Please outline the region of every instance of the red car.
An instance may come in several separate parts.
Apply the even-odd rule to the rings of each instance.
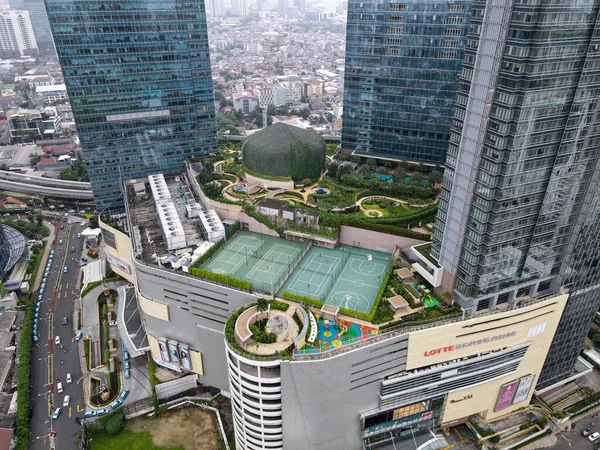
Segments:
[[[62,226],[59,228],[64,229],[64,225],[60,225]]]

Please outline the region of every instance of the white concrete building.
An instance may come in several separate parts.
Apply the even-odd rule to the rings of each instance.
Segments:
[[[258,103],[255,95],[248,91],[244,91],[240,92],[232,93],[232,97],[235,110],[237,111],[241,110],[243,114],[250,114],[258,107]]]
[[[67,93],[65,84],[58,84],[54,85],[45,85],[36,87],[36,93],[43,95],[44,103],[53,103],[61,101],[68,99],[68,95]]]
[[[27,55],[37,53],[38,48],[28,11],[12,9],[0,10],[0,51],[4,53],[18,52],[21,55]]]

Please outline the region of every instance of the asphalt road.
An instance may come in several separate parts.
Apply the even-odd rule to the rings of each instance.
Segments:
[[[56,431],[55,443],[57,449],[78,449],[76,436],[82,429],[75,421],[75,416],[82,416],[85,409],[82,381],[82,374],[79,360],[78,345],[74,340],[76,323],[73,325],[74,302],[78,293],[75,288],[80,268],[78,258],[81,254],[82,240],[77,238],[77,234],[83,230],[78,221],[72,224],[61,221],[59,225],[64,225],[64,229],[59,228],[54,247],[55,254],[46,285],[40,310],[38,325],[39,340],[32,353],[32,385],[31,394],[33,413],[30,422],[30,435],[29,450],[48,449],[47,431]],[[54,396],[54,405],[62,407],[65,395],[71,396],[69,407],[64,407],[58,420],[51,420],[48,414],[48,356],[52,350],[54,374],[52,387]],[[52,343],[49,342],[48,327],[49,313],[54,299],[53,330]],[[64,392],[59,394],[56,387],[57,379],[62,382]],[[66,383],[66,373],[70,373],[73,381],[70,385]],[[54,345],[54,340],[56,335],[60,336],[61,346]],[[63,316],[68,318],[68,325],[62,325]],[[75,247],[75,253],[71,252],[71,247]],[[36,300],[39,293],[34,292]],[[67,272],[63,273],[66,265]]]
[[[563,432],[557,435],[557,443],[550,448],[553,450],[594,450],[594,443],[590,442],[587,438],[582,435],[582,431],[587,428],[589,428],[594,432],[600,432],[600,416],[596,417],[587,417],[583,418],[576,424],[575,429],[567,432]],[[600,443],[599,439],[596,444]],[[594,426],[590,425],[594,422]]]

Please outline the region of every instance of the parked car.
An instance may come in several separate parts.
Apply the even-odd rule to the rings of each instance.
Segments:
[[[78,332],[76,335],[75,340],[77,342],[79,342],[83,336],[82,332]]]
[[[130,368],[130,363],[129,361],[125,361],[124,365],[125,367],[125,369],[129,370]]]
[[[69,212],[70,213],[72,214],[76,212],[74,209],[70,209]]]
[[[67,266],[64,266],[63,272],[66,273],[68,272],[68,270]]]
[[[80,424],[78,425],[83,425],[84,421],[84,419],[82,417],[78,416],[76,417],[75,418],[76,423]]]
[[[70,403],[70,397],[69,395],[65,395],[63,402],[63,407],[68,407]]]
[[[70,373],[67,373],[66,378],[66,383],[68,384],[72,383],[72,378]]]
[[[127,367],[124,372],[126,380],[127,379],[130,377],[130,371]]]
[[[106,408],[95,411],[97,417],[102,416],[108,414],[109,410]]]
[[[62,321],[62,325],[68,325],[68,319],[67,317],[63,317]]]
[[[122,393],[120,394],[119,399],[123,401],[124,400],[125,400],[128,395],[130,391],[129,389],[124,389]]]
[[[81,258],[81,259],[83,262],[87,262],[88,260],[88,258],[84,257]]]
[[[71,253],[74,253],[75,251],[75,247],[71,247]]]
[[[63,387],[61,382],[59,381],[58,380],[56,385],[57,387],[57,391],[58,393],[62,393],[63,391]]]
[[[129,358],[129,355],[127,351],[128,350],[124,350],[123,355],[124,353],[124,359],[126,362]]]
[[[88,224],[84,221],[83,220],[80,224],[81,227],[82,225],[82,227],[87,225]]]
[[[78,233],[77,236],[77,238],[81,238],[81,233]]]
[[[600,434],[599,432],[595,432],[588,436],[588,439],[592,442],[596,441],[599,437],[600,439]]]
[[[587,437],[592,434],[592,431],[588,428],[587,428],[583,430],[582,435],[585,437]]]
[[[43,298],[43,294],[39,294],[41,295],[38,295],[38,301],[41,301]]]
[[[57,335],[56,337],[55,335],[55,345],[58,345],[56,346],[60,345],[61,341],[60,338],[61,337]]]
[[[84,418],[96,417],[97,413],[95,410],[90,410],[92,411],[86,411],[84,414]]]
[[[61,244],[63,244],[63,240],[61,240],[63,239],[59,240],[59,244],[63,245]]]
[[[122,400],[119,399],[114,402],[110,404],[111,409],[116,409],[123,404]]]
[[[62,409],[61,407],[57,407],[54,411],[52,415],[52,419],[55,420],[57,420],[61,414],[62,413]]]

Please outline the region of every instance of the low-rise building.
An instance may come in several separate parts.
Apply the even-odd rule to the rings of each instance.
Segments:
[[[42,94],[44,103],[48,104],[53,103],[60,102],[68,99],[68,96],[65,84],[57,84],[53,85],[45,85],[36,87],[36,94]]]
[[[246,91],[241,92],[232,93],[232,97],[235,111],[239,111],[241,110],[243,114],[250,114],[258,107],[258,103],[256,97],[253,93]]]
[[[59,116],[55,107],[47,107],[41,110],[33,109],[24,109],[10,110],[7,114],[11,138],[21,142],[29,142],[39,139],[47,139],[59,136],[62,132],[60,115]]]

